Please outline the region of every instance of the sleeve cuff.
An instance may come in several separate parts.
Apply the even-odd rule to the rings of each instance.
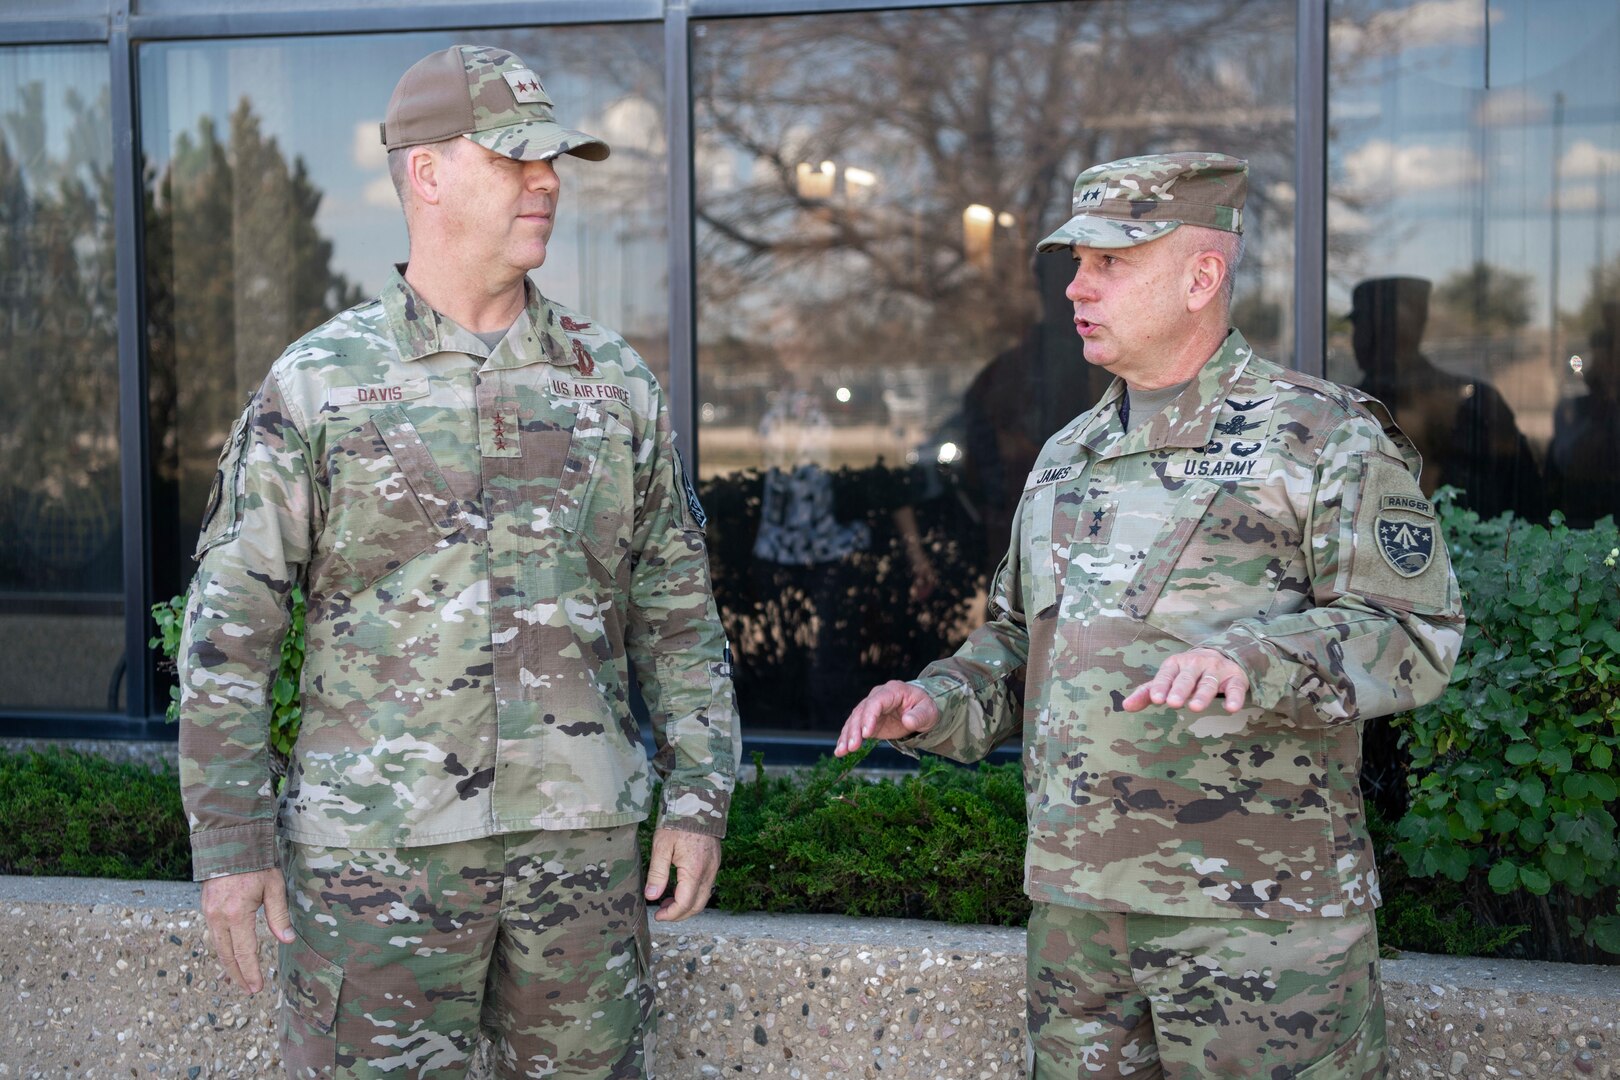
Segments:
[[[701,788],[673,789],[666,784],[664,791],[663,805],[657,827],[697,833],[722,838],[726,835],[730,798],[730,793]]]
[[[191,839],[193,880],[199,882],[212,878],[272,868],[277,865],[273,822],[263,821],[230,827],[192,831]]]

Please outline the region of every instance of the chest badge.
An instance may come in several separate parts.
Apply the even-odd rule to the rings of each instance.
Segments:
[[[579,341],[575,339],[570,339],[575,360],[574,369],[583,377],[591,377],[595,375],[596,369],[596,364],[588,349]]]

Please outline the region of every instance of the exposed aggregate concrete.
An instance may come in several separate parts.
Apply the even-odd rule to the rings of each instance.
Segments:
[[[898,921],[712,914],[673,927],[655,924],[655,979],[661,1016],[656,1075],[674,1080],[751,1075],[810,1080],[851,1077],[998,1080],[1024,1076],[1023,1006],[1024,938],[1022,931]],[[272,991],[250,998],[227,986],[205,940],[193,885],[0,878],[0,1078],[279,1077]],[[1590,1077],[1620,1080],[1620,969],[1413,957],[1384,963],[1394,1078]],[[261,961],[272,964],[273,948],[263,936]],[[481,1060],[472,1076],[489,1076]]]

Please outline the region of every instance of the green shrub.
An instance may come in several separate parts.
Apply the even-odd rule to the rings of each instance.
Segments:
[[[180,801],[177,777],[170,768],[158,772],[138,764],[117,764],[94,755],[54,750],[44,752],[0,753],[0,819],[7,827],[0,831],[0,874],[189,880],[191,871],[188,831]]]
[[[1370,802],[1367,807],[1368,823],[1376,855],[1383,901],[1376,913],[1380,945],[1386,955],[1406,951],[1452,956],[1498,956],[1529,928],[1522,925],[1501,927],[1482,924],[1472,910],[1465,888],[1443,877],[1415,878],[1397,851],[1398,837],[1395,823],[1386,820]]]
[[[1020,767],[1015,763],[965,769],[936,758],[923,760],[919,771],[896,779],[866,780],[852,772],[864,754],[842,759],[825,758],[800,776],[765,776],[757,754],[754,780],[738,786],[712,903],[728,910],[904,917],[960,923],[1023,925],[1031,907],[1021,888],[1025,839],[1024,798]]]
[[[1414,876],[1441,876],[1460,885],[1477,919],[1489,927],[1529,927],[1511,951],[1540,958],[1612,963],[1620,961],[1620,843],[1615,828],[1620,799],[1615,767],[1620,748],[1620,533],[1609,518],[1589,530],[1569,529],[1556,514],[1550,528],[1506,517],[1485,521],[1442,498],[1442,518],[1470,620],[1460,660],[1441,699],[1400,719],[1411,755],[1410,809],[1399,825],[1399,851]]]
[[[273,765],[279,778],[284,776],[286,764],[298,735],[301,719],[300,679],[305,647],[305,604],[301,589],[295,586],[292,591],[291,623],[282,644],[279,668],[271,688],[271,695],[274,705],[270,731]],[[153,606],[151,612],[159,633],[147,643],[160,652],[159,667],[174,675],[182,631],[186,596],[182,594]],[[166,716],[171,723],[179,720],[179,686],[171,686]]]

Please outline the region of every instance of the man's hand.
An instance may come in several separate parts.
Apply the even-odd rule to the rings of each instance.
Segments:
[[[272,868],[209,879],[203,883],[201,907],[214,947],[230,979],[253,995],[264,987],[258,961],[255,916],[262,905],[271,931],[280,942],[291,943],[295,938],[291,925],[284,882],[280,871]]]
[[[677,877],[673,896],[663,899],[653,917],[659,921],[680,921],[701,912],[708,902],[721,859],[721,843],[719,838],[706,834],[661,827],[654,831],[644,896],[649,901],[658,900],[666,890],[672,865]]]
[[[1244,706],[1248,685],[1246,674],[1237,664],[1215,649],[1199,648],[1172,656],[1165,661],[1153,679],[1134,690],[1121,704],[1126,712],[1138,712],[1151,704],[1197,712],[1208,709],[1217,695],[1224,695],[1224,709],[1233,714]]]
[[[850,714],[835,745],[835,756],[841,757],[857,751],[867,739],[893,739],[931,730],[941,720],[938,708],[926,693],[911,683],[891,681],[872,690]]]

